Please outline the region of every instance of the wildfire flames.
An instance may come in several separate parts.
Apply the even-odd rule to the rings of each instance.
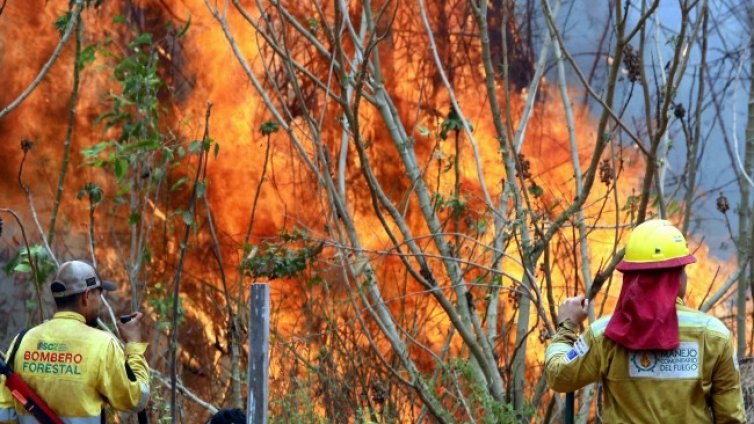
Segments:
[[[256,188],[263,174],[268,138],[259,128],[272,117],[237,60],[223,32],[202,1],[141,1],[111,2],[83,11],[82,47],[96,45],[94,61],[81,71],[69,168],[54,246],[63,259],[87,255],[88,204],[74,196],[87,182],[96,181],[111,195],[117,189],[102,170],[85,166],[81,150],[118,135],[97,122],[116,86],[104,51],[121,49],[137,33],[152,32],[166,85],[160,95],[164,127],[173,129],[180,140],[201,140],[207,101],[213,102],[210,131],[220,150],[216,158],[210,154],[206,188],[232,297],[238,296],[236,268],[242,260]],[[399,7],[389,42],[380,51],[387,89],[399,100],[400,117],[411,134],[426,179],[446,206],[457,188],[466,213],[455,225],[451,204],[441,214],[449,233],[460,230],[471,236],[456,243],[470,261],[491,265],[493,253],[479,246],[493,244],[493,232],[471,147],[462,130],[447,132],[445,139],[438,137],[449,115],[451,101],[436,74],[430,53],[423,47],[427,41],[416,5],[405,3]],[[361,358],[329,357],[318,348],[339,343],[366,353],[373,342],[386,355],[390,348],[384,339],[368,340],[355,317],[361,314],[365,327],[375,330],[362,305],[326,318],[319,315],[328,307],[350,308],[349,293],[355,283],[344,277],[339,250],[327,242],[321,255],[302,278],[272,281],[273,311],[272,392],[293,391],[306,367],[291,364],[292,351],[337,373],[361,367],[360,361],[377,361],[371,354]],[[26,213],[26,200],[16,181],[23,153],[17,144],[24,138],[34,141],[21,177],[30,187],[44,228],[51,212],[68,124],[69,97],[73,83],[74,41],[70,42],[37,89],[15,110],[1,119],[0,203]],[[451,323],[423,286],[408,277],[394,245],[374,211],[357,152],[352,146],[347,157],[346,195],[365,253],[353,252],[348,261],[370,260],[389,309],[421,329],[411,350],[423,372],[431,373],[436,363],[424,347],[439,355],[446,343],[455,354],[463,349],[458,335],[448,338]],[[188,253],[182,298],[186,316],[181,335],[184,382],[202,396],[221,404],[227,392],[228,338],[218,266],[212,256],[206,218],[197,218],[199,227]],[[315,240],[335,240],[327,225],[328,201],[283,130],[269,135],[269,162],[257,203],[250,244],[258,244],[293,228],[307,228]],[[536,209],[538,225],[559,214],[575,197],[575,181],[565,113],[557,88],[543,80],[518,160],[518,175]],[[588,235],[591,276],[607,264],[631,227],[634,211],[630,201],[644,173],[643,159],[631,148],[615,143],[602,158],[602,181],[595,184],[583,212],[588,226],[594,228]],[[64,13],[64,2],[10,1],[0,17],[0,67],[6,71],[0,82],[0,108],[10,103],[35,78],[61,37],[52,23]],[[449,35],[445,53],[459,100],[478,144],[485,184],[492,198],[499,199],[506,176],[478,64],[462,61],[459,36]],[[359,115],[373,171],[391,199],[400,208],[428,254],[438,254],[428,241],[429,229],[421,217],[412,186],[385,125],[375,108],[364,107]],[[153,247],[148,296],[158,296],[154,284],[172,291],[172,274],[180,248],[181,216],[172,213],[186,204],[189,195],[179,190],[167,198],[150,204],[147,213],[156,218],[154,227],[168,242]],[[548,246],[553,259],[551,274],[555,303],[584,290],[576,224],[571,221]],[[128,232],[128,218],[107,204],[97,210],[95,237],[100,266],[126,280],[115,238]],[[701,241],[691,238],[690,247],[699,261],[689,268],[688,305],[696,306],[733,271],[732,265],[715,260]],[[239,13],[227,14],[239,47],[258,75],[275,74],[265,61],[265,46]],[[335,104],[316,94],[307,106],[324,121],[323,143],[338,153],[342,132],[342,117]],[[530,323],[539,323],[527,346],[527,374],[532,390],[541,370],[547,333],[533,308]],[[575,127],[582,170],[587,166],[598,134],[589,110],[577,107]],[[504,362],[514,349],[516,294],[503,290],[499,318],[508,325],[497,346]],[[611,312],[621,286],[617,272],[595,301],[597,315]],[[523,278],[517,238],[508,243],[501,269],[516,278]],[[517,121],[525,108],[526,88],[511,86],[510,108]],[[152,363],[157,369],[164,365],[165,338],[155,329]],[[429,259],[429,267],[438,278],[437,284],[451,296],[450,282],[439,259]],[[302,110],[294,111],[291,126],[301,136],[307,132]],[[465,277],[468,282],[491,280],[488,271],[473,268]],[[445,9],[452,30],[463,26],[461,13]],[[171,183],[194,174],[193,165],[173,171]],[[17,228],[6,219],[3,234],[19,242]],[[482,285],[471,290],[474,300],[484,299],[488,289]],[[419,408],[409,404],[400,408],[405,417],[415,417]],[[323,396],[313,408],[322,413],[332,400]],[[384,384],[372,383],[369,396],[386,392]],[[165,319],[160,310],[150,307],[151,318],[157,323]],[[312,12],[301,4],[296,12],[306,17]],[[539,284],[545,285],[544,270],[535,275]],[[452,171],[458,154],[458,181]],[[325,306],[316,306],[315,299],[328,299]],[[206,217],[206,208],[199,202],[200,217]],[[503,277],[502,284],[511,289],[514,283]],[[187,33],[177,35],[190,19]],[[330,171],[337,172],[335,155]]]

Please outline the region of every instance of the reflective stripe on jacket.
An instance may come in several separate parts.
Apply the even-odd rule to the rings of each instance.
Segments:
[[[113,336],[103,331],[87,326],[84,317],[77,313],[66,311],[56,313],[52,319],[28,331],[22,340],[12,367],[64,422],[71,424],[99,424],[101,412],[106,403],[121,411],[137,411],[143,409],[149,396],[149,369],[144,355],[147,343],[127,343],[123,351]],[[14,399],[4,384],[4,376],[0,382],[0,423],[35,423],[34,419]],[[126,360],[136,378],[134,382],[130,380],[126,371]]]
[[[739,371],[730,331],[718,319],[683,305],[682,299],[678,299],[675,305],[678,313],[680,346],[674,351],[630,351],[603,336],[610,316],[595,321],[578,339],[574,328],[561,326],[545,354],[545,372],[548,383],[553,390],[560,392],[574,391],[590,383],[602,381],[604,396],[603,422],[610,423],[745,423],[745,418]]]

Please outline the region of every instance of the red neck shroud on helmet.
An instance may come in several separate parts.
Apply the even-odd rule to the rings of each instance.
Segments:
[[[631,350],[671,350],[679,347],[678,321],[675,303],[679,290],[683,267],[677,267],[668,269],[633,271],[625,272],[623,276],[623,284],[616,308],[609,322],[604,335],[619,344]]]

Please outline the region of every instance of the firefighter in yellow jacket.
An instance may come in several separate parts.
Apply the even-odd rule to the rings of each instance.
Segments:
[[[623,284],[614,314],[595,321],[582,335],[578,335],[580,325],[587,316],[587,301],[582,297],[570,298],[558,310],[558,331],[545,353],[545,374],[550,387],[557,392],[574,391],[590,383],[601,382],[603,386],[603,423],[744,423],[745,419],[738,364],[730,331],[716,318],[685,306],[683,300],[686,289],[685,265],[695,262],[680,231],[665,220],[651,220],[637,226],[629,237],[624,259],[616,268],[623,273]]]
[[[126,342],[124,351],[109,333],[94,328],[101,304],[102,290],[116,290],[115,285],[101,280],[93,267],[82,261],[72,261],[62,264],[50,287],[58,309],[52,319],[30,330],[24,335],[16,352],[12,367],[64,422],[71,424],[99,424],[106,403],[118,410],[139,411],[145,407],[149,394],[149,369],[144,355],[148,344],[141,342],[140,319],[142,314],[137,314],[127,324],[119,324],[120,333]],[[13,399],[2,378],[0,382],[0,423],[32,424],[37,422]],[[19,336],[12,342],[10,352]]]

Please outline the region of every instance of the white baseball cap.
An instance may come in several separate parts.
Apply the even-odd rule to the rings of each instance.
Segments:
[[[87,263],[82,261],[75,260],[63,263],[58,270],[57,274],[51,285],[51,290],[53,297],[60,298],[84,292],[89,289],[100,287],[104,290],[109,291],[113,291],[117,290],[117,286],[111,282],[102,280],[99,276],[94,267]]]

